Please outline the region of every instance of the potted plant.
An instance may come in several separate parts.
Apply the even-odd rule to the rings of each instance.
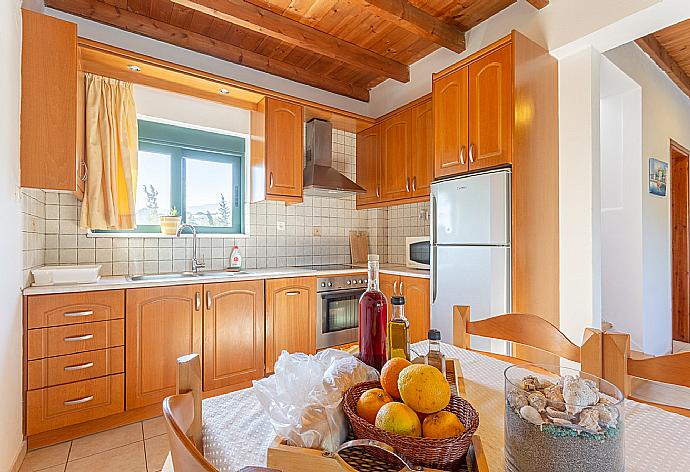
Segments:
[[[162,234],[171,235],[175,235],[181,223],[181,216],[178,215],[177,209],[173,206],[170,211],[170,214],[166,216],[160,216],[160,226]]]

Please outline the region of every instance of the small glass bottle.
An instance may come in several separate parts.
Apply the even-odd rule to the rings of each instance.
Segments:
[[[401,296],[393,296],[390,301],[392,306],[392,315],[390,321],[388,321],[387,342],[387,356],[389,360],[395,357],[403,358],[410,361],[410,346],[409,323],[404,314],[405,298]]]
[[[445,377],[446,374],[446,366],[445,357],[440,348],[440,344],[441,336],[439,331],[435,329],[430,329],[428,332],[429,351],[427,356],[426,363],[435,367],[441,371]]]
[[[359,301],[359,340],[360,360],[380,371],[387,360],[386,344],[387,312],[387,302],[385,296],[379,289],[379,255],[368,255],[368,284],[367,291],[362,294]]]

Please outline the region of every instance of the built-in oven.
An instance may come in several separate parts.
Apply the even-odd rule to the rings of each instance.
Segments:
[[[316,348],[320,349],[357,342],[359,326],[359,299],[366,290],[367,284],[366,274],[359,275],[339,276],[317,278],[317,297]]]

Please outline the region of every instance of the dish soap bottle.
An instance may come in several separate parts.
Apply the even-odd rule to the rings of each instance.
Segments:
[[[387,312],[387,302],[385,297],[379,289],[379,256],[369,254],[368,259],[368,287],[359,300],[359,340],[360,360],[380,371],[387,360],[386,344]]]
[[[242,257],[238,246],[234,245],[230,256],[230,260],[229,271],[240,271],[242,262]]]
[[[404,314],[405,300],[404,296],[393,296],[390,300],[392,307],[392,318],[388,321],[387,340],[387,356],[389,360],[395,357],[403,358],[410,361],[410,346],[409,323]]]

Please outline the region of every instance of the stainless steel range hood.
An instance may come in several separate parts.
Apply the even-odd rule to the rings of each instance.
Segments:
[[[306,127],[305,154],[305,164],[303,181],[305,193],[309,195],[324,195],[333,197],[346,196],[350,193],[362,193],[366,190],[332,167],[332,123],[315,118],[307,122]]]

